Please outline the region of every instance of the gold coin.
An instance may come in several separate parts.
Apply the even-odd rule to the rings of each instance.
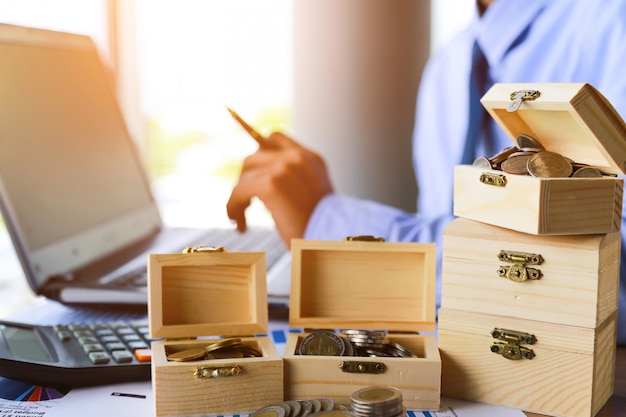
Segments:
[[[241,343],[241,339],[237,338],[232,338],[230,339],[224,339],[214,343],[208,344],[210,345],[205,346],[204,351],[208,353],[212,352],[213,351],[234,346],[240,343]]]
[[[503,149],[502,151],[495,155],[490,158],[489,159],[491,165],[494,166],[498,166],[510,156],[510,155],[519,150],[515,147],[513,146]]]
[[[209,353],[206,353],[206,359],[226,359],[243,358],[246,356],[242,352],[232,349],[221,349],[219,350],[213,351]]]
[[[242,353],[245,357],[260,357],[262,356],[261,352],[252,346],[245,344],[239,344],[241,345],[234,346],[232,349]]]
[[[529,173],[533,176],[543,178],[556,178],[569,177],[572,173],[572,163],[558,153],[546,151],[542,151],[533,155],[528,160],[527,168]]]
[[[572,177],[583,178],[600,178],[603,176],[602,172],[597,169],[598,168],[590,167],[584,167],[577,169],[572,175]]]
[[[171,361],[178,362],[183,362],[199,360],[204,359],[205,355],[205,351],[202,349],[188,349],[181,351],[172,353],[167,355],[167,359]]]
[[[376,387],[369,387],[361,389],[353,393],[351,398],[354,402],[359,403],[369,403],[386,402],[391,400],[395,400],[402,397],[401,391],[394,387],[374,386]]]
[[[528,175],[528,170],[527,166],[528,160],[535,154],[528,154],[525,153],[521,154],[514,155],[505,160],[501,165],[501,169],[506,172],[510,174],[521,175]]]

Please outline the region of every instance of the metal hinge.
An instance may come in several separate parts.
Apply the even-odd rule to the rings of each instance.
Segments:
[[[355,236],[348,236],[344,238],[344,241],[358,241],[377,242],[383,242],[386,240],[385,239],[381,237],[377,237],[370,235],[359,235]]]
[[[222,252],[226,252],[226,250],[224,247],[206,246],[197,246],[193,247],[187,247],[181,252],[184,253],[188,253],[205,252],[209,253]]]
[[[511,102],[507,108],[507,112],[513,112],[517,111],[520,107],[523,101],[532,101],[537,99],[541,94],[539,90],[519,90],[511,93],[510,98]]]

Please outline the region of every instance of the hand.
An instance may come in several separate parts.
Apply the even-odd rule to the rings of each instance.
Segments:
[[[227,215],[237,223],[237,229],[242,232],[246,230],[245,210],[250,204],[252,197],[257,196],[270,211],[282,239],[289,248],[291,239],[303,237],[309,218],[319,201],[326,195],[333,191],[324,160],[317,154],[299,144],[284,134],[274,133],[266,139],[266,145],[259,148],[259,150],[245,159],[239,180],[233,189],[227,205]]]

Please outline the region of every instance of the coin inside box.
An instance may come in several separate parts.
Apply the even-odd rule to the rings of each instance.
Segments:
[[[434,334],[422,334],[418,332],[435,332],[435,303],[436,249],[434,244],[400,243],[373,241],[331,241],[293,240],[291,244],[292,258],[292,274],[289,321],[291,327],[303,329],[303,332],[289,332],[283,357],[285,369],[285,399],[329,397],[339,404],[349,406],[351,394],[359,389],[375,386],[393,386],[402,392],[404,404],[409,409],[438,410],[440,394],[441,361]],[[348,331],[383,334],[387,343],[396,344],[411,352],[414,356],[374,357],[328,354],[300,354],[300,347],[307,338],[320,332],[331,332],[344,340],[349,340]]]
[[[152,342],[152,380],[157,416],[217,413],[250,412],[268,404],[283,401],[283,361],[268,336],[268,321],[265,254],[261,252],[195,252],[179,254],[149,254],[148,276],[150,336],[161,340]],[[207,356],[193,360],[184,352],[205,350],[217,343],[227,343],[236,339],[243,349],[258,351],[258,356],[214,358]],[[177,353],[187,358],[182,361],[171,360]]]
[[[467,165],[456,166],[454,176],[454,215],[534,235],[551,234],[555,235],[607,233],[620,230],[623,193],[623,179],[614,177],[626,170],[626,126],[618,113],[600,92],[586,83],[500,83],[493,86],[481,99],[483,106],[510,138],[513,146],[517,146],[517,138],[523,135],[533,138],[544,150],[561,155],[571,163],[596,168],[605,175],[599,178],[541,177],[513,174],[499,170]],[[546,175],[550,175],[550,167],[546,167]]]

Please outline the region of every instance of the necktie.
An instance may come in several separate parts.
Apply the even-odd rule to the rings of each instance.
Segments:
[[[480,99],[490,86],[491,82],[488,74],[488,63],[477,42],[475,42],[473,47],[472,56],[472,66],[469,81],[469,118],[468,129],[461,164],[472,164],[476,156],[476,148],[478,143],[483,139],[488,149],[491,142],[491,132],[489,126],[489,118],[487,112],[480,103]]]

